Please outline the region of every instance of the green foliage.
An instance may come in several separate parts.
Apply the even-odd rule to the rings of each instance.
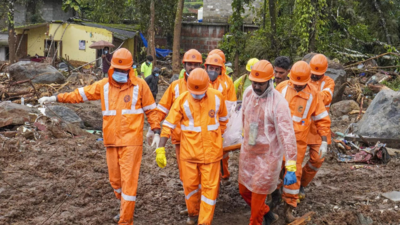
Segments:
[[[185,2],[184,5],[185,8],[191,8],[198,9],[202,7],[203,7],[203,3],[202,1],[199,1],[195,2]]]
[[[382,84],[385,85],[395,91],[399,91],[400,89],[400,77],[397,77],[396,79],[389,81],[383,81]]]
[[[62,10],[66,12],[70,10],[76,11],[75,12],[79,14],[81,17],[82,12],[82,8],[86,7],[86,3],[87,4],[84,0],[63,0],[62,9]]]

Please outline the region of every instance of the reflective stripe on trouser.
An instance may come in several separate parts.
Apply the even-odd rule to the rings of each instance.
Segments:
[[[133,219],[136,197],[139,173],[142,156],[142,146],[129,146],[125,147],[107,147],[106,153],[109,176],[110,183],[113,188],[117,198],[121,200],[120,211],[120,217],[119,224],[126,224],[133,225]]]
[[[239,183],[239,191],[242,197],[249,206],[250,206],[251,210],[251,214],[250,221],[249,225],[262,225],[263,221],[263,216],[270,211],[270,210],[269,206],[265,204],[265,202],[267,195],[265,194],[259,194],[252,192],[249,190],[243,185]]]
[[[284,185],[283,188],[282,197],[286,203],[294,207],[297,207],[297,201],[300,187],[302,172],[302,163],[304,159],[307,147],[306,145],[301,145],[300,147],[298,143],[297,148],[297,155],[296,170],[296,174],[297,182],[291,185]],[[285,176],[286,174],[287,170],[286,172],[285,170]]]
[[[181,182],[183,182],[182,177],[181,167],[180,162],[180,144],[175,144],[176,157],[179,173],[179,177]]]
[[[229,152],[227,153],[225,153],[222,160],[222,167],[223,171],[222,178],[224,179],[228,179],[230,177],[230,173],[228,169],[229,163],[228,165],[229,156]]]
[[[212,221],[214,213],[216,201],[218,193],[220,172],[220,161],[212,163],[206,164],[191,163],[186,161],[181,160],[181,167],[185,197],[186,205],[188,210],[189,216],[198,216],[198,224],[206,225],[210,225]]]
[[[317,173],[318,169],[322,166],[322,162],[323,163],[325,158],[321,159],[320,160],[319,152],[320,144],[318,144],[313,145],[309,145],[310,149],[309,151],[310,153],[310,158],[309,160],[303,168],[301,181],[301,185],[304,187],[308,186],[308,185],[313,179]]]

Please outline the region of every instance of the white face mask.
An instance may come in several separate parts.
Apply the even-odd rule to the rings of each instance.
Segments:
[[[191,92],[192,97],[197,100],[200,100],[205,97],[205,93],[200,95],[192,94]]]

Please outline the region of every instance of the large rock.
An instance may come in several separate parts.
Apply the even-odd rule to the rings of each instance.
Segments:
[[[84,125],[87,129],[100,130],[102,130],[103,120],[101,105],[101,104],[100,100],[96,101],[90,101],[82,103],[76,104],[66,104],[64,105],[75,111],[78,115],[83,121]]]
[[[341,116],[346,115],[352,111],[353,110],[358,110],[360,109],[358,103],[353,100],[345,100],[336,103],[331,106],[330,111],[333,115],[337,117]]]
[[[383,90],[378,93],[362,118],[356,125],[355,128],[354,133],[366,136],[378,138],[387,138],[400,139],[400,92],[389,90]]]
[[[56,69],[52,66],[48,64],[28,61],[20,61],[9,66],[9,72],[11,80],[18,81],[25,80],[35,78],[31,81],[34,83],[41,83],[46,84],[57,83],[61,84],[65,82],[65,77]]]
[[[63,120],[70,123],[78,126],[82,128],[84,128],[84,124],[81,118],[71,109],[63,105],[48,105],[45,112],[47,117],[59,117]]]
[[[27,122],[31,121],[34,116],[29,114],[40,114],[40,113],[37,109],[28,107],[23,105],[13,103],[9,102],[1,102],[0,105],[0,128],[8,126],[18,126],[22,125],[26,122]]]
[[[346,87],[346,85],[342,85],[347,82],[347,79],[346,72],[341,64],[329,59],[328,60],[328,69],[325,74],[331,78],[335,81],[335,89],[333,95],[332,103],[335,103],[341,101],[343,93]],[[317,54],[318,53],[310,53],[305,56],[304,56],[302,60],[307,62],[308,63],[309,63],[313,56]]]

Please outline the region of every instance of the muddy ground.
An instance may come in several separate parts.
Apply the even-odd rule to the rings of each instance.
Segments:
[[[6,139],[0,136],[0,224],[114,224],[112,219],[118,212],[119,204],[108,181],[107,167],[104,146],[93,137],[33,141],[22,138]],[[306,198],[294,212],[299,216],[311,211],[317,212],[310,224],[359,224],[358,216],[370,217],[377,224],[400,224],[399,203],[394,203],[380,196],[384,192],[400,190],[400,159],[394,159],[387,165],[374,165],[369,168],[351,169],[352,164],[336,163],[332,152],[306,191]],[[168,144],[167,151],[168,166],[163,169],[158,168],[155,162],[154,149],[144,144],[143,158],[141,167],[134,220],[135,224],[185,224],[186,217],[179,215],[179,211],[185,208],[183,189],[179,182],[175,152],[173,146]],[[230,160],[231,184],[222,188],[217,202],[213,225],[241,225],[248,224],[250,209],[243,200],[238,191],[238,152],[233,152]],[[343,132],[347,126],[346,124],[334,124],[334,130]],[[283,204],[275,210],[282,217]],[[281,218],[277,225],[285,224]]]

